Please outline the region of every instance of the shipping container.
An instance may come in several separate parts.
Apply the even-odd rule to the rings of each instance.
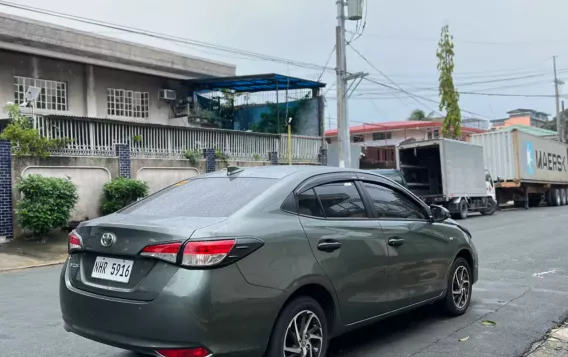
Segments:
[[[493,214],[496,203],[493,196],[493,182],[488,183],[483,159],[484,151],[482,146],[460,141],[445,139],[438,139],[401,144],[397,145],[397,167],[404,175],[409,189],[427,203],[444,205],[457,218],[466,218],[468,212],[477,211],[487,214]]]
[[[514,201],[515,206],[527,208],[533,206],[538,206],[544,203],[555,206],[568,205],[568,146],[562,143],[532,135],[517,129],[509,131],[497,131],[471,135],[470,142],[483,146],[485,165],[493,174],[496,179],[497,198],[500,203]]]
[[[503,182],[526,182],[560,184],[568,184],[567,156],[568,152],[568,146],[558,142],[530,135],[519,130],[497,131],[473,135],[469,138],[471,143],[483,146],[485,165],[493,175]]]

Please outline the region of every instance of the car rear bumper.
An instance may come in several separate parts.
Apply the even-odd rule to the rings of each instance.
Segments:
[[[283,301],[283,291],[254,286],[247,283],[236,266],[230,266],[219,269],[204,271],[180,269],[166,285],[161,294],[153,301],[136,301],[108,297],[77,289],[71,285],[65,264],[62,271],[60,287],[60,303],[65,330],[95,341],[113,346],[143,353],[151,353],[160,348],[187,348],[204,347],[211,351],[213,356],[262,356],[268,342],[273,324]]]

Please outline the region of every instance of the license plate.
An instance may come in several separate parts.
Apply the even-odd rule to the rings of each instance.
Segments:
[[[112,258],[104,257],[97,257],[95,262],[91,276],[95,278],[119,282],[124,283],[128,283],[131,275],[133,265],[133,261],[129,260],[116,259]]]

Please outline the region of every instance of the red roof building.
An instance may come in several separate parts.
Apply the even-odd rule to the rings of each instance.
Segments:
[[[440,137],[442,121],[395,121],[393,122],[372,123],[353,126],[350,129],[350,140],[352,144],[360,146],[362,156],[360,162],[360,168],[392,168],[396,167],[395,148],[398,143],[408,140],[418,140],[416,141],[436,139]],[[325,132],[326,141],[329,143],[329,150],[333,151],[337,149],[338,137],[338,132],[336,128]],[[484,132],[483,130],[462,126],[462,140],[466,140],[472,134]]]

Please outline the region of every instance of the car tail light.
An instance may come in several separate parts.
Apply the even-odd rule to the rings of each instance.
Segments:
[[[184,243],[180,242],[165,243],[146,246],[140,253],[140,256],[163,260],[175,264],[179,262],[181,266],[192,268],[211,268],[229,265],[249,255],[264,245],[264,242],[254,237],[243,237],[218,240],[195,241],[189,240]]]
[[[229,240],[207,241],[194,241],[196,242],[189,241],[186,245],[183,252],[181,265],[185,266],[192,267],[208,267],[216,265],[222,262],[229,254],[235,245],[235,239]]]
[[[81,236],[75,231],[73,231],[69,234],[68,239],[68,252],[70,253],[74,251],[79,251],[83,250],[83,244]]]
[[[207,349],[200,347],[201,348],[187,349],[161,349],[156,351],[160,356],[167,357],[204,357],[211,356],[211,353]]]
[[[178,254],[182,243],[176,243],[163,244],[151,245],[144,248],[140,254],[141,256],[150,257],[167,261],[172,263],[176,263]]]

